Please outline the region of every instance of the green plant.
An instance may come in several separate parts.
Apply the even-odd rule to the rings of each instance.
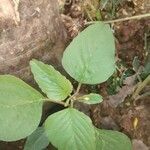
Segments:
[[[44,148],[51,142],[59,150],[131,150],[131,143],[127,136],[116,131],[110,131],[98,129],[92,125],[91,119],[83,113],[74,108],[74,102],[78,101],[89,104],[96,104],[102,102],[102,98],[99,94],[93,93],[79,97],[78,93],[82,84],[97,84],[106,81],[113,73],[115,69],[115,57],[114,59],[115,49],[114,38],[111,30],[109,26],[101,22],[96,22],[96,23],[88,27],[75,38],[66,49],[63,55],[62,64],[64,68],[68,73],[68,74],[80,83],[75,93],[71,95],[73,87],[70,81],[68,80],[51,66],[36,60],[32,60],[30,63],[31,69],[35,79],[42,91],[47,96],[44,96],[21,80],[11,75],[1,75],[0,78],[0,140],[5,141],[15,141],[28,137],[24,150],[40,150]],[[67,107],[63,110],[55,113],[49,116],[42,127],[38,128],[42,113],[42,106],[45,101],[57,103]]]

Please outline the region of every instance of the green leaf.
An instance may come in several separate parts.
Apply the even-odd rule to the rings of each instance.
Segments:
[[[0,140],[5,141],[15,141],[26,137],[29,135],[37,128],[41,118],[42,110],[42,100],[43,96],[37,91],[31,87],[21,80],[13,76],[7,75],[1,75],[0,78]]]
[[[63,110],[54,114],[49,117],[48,118],[45,123],[45,129],[48,137],[51,143],[60,150],[95,150],[96,143],[95,142],[95,131],[91,121],[90,118],[77,110],[72,108],[68,108],[68,109]]]
[[[57,71],[50,65],[48,65],[36,60],[32,60],[30,63],[31,67],[31,70],[33,74],[35,79],[39,86],[46,95],[47,93],[48,98],[59,101],[64,100],[72,91],[72,86],[69,80],[68,80],[62,75]]]
[[[130,139],[124,134],[120,132],[115,131],[107,130],[96,129],[97,139],[97,145],[96,150],[132,150],[132,147]]]
[[[105,24],[101,22],[96,22],[95,24],[91,25],[88,27],[75,38],[66,49],[63,55],[62,64],[64,68],[69,74],[72,77],[80,83],[93,84],[101,83],[105,81],[113,74],[115,67],[115,44],[113,35],[111,30],[108,24]]]
[[[46,135],[45,136],[45,131],[43,127],[38,127],[40,128],[36,128],[38,129],[36,130],[28,137],[26,142],[25,145],[24,150],[42,150],[48,146],[49,145],[49,141]]]
[[[91,94],[85,95],[83,96],[78,98],[78,101],[88,104],[97,104],[102,102],[103,100],[101,95],[93,93],[89,93]]]

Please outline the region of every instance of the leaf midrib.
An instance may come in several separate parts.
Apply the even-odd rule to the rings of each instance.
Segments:
[[[61,84],[56,80],[56,83],[55,80],[52,74],[50,73],[49,75],[49,72],[45,71],[47,72],[43,71],[44,70],[42,68],[35,63],[37,65],[35,66],[39,68],[41,72],[44,72],[43,73],[47,78],[51,77],[52,81],[53,82],[58,85],[62,92],[63,90],[63,94],[64,92],[65,94],[69,92],[68,91],[65,87],[64,89],[64,86]],[[51,67],[51,69],[55,70],[54,69],[54,67],[48,65],[46,66]],[[57,70],[56,71],[57,73],[61,75]],[[64,80],[63,78],[62,80]],[[47,68],[46,67],[46,69],[47,69]],[[35,78],[36,78],[36,77],[35,76]],[[67,79],[66,78],[66,80],[67,80]],[[41,89],[42,89],[42,88],[41,87]],[[44,91],[43,90],[43,92],[44,92]]]

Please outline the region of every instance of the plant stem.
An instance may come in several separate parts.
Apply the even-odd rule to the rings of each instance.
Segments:
[[[138,87],[137,88],[133,94],[132,98],[133,97],[135,100],[139,95],[139,94],[143,89],[146,85],[150,83],[150,74],[143,82],[139,83]]]
[[[79,83],[76,91],[69,99],[72,99],[78,94],[81,87],[81,83]]]
[[[82,84],[80,83],[79,82],[77,89],[75,93],[68,98],[65,104],[65,106],[68,106],[71,99],[75,99],[73,98],[78,94]],[[71,103],[71,107],[73,107],[73,100]]]
[[[142,99],[148,96],[150,96],[150,92],[147,92],[139,96],[136,96],[138,97],[134,100],[138,101],[136,100]]]
[[[58,104],[65,106],[65,103],[60,101],[56,101],[48,99],[43,99],[43,101],[47,101]],[[66,105],[66,107],[67,107],[67,106]]]
[[[138,15],[130,17],[123,18],[114,20],[106,21],[103,22],[105,23],[113,23],[125,21],[129,20],[142,19],[140,18],[150,17],[150,13],[148,13],[146,14]]]
[[[74,101],[75,100],[71,99],[70,107],[73,108],[74,102]]]
[[[138,15],[130,17],[122,18],[113,20],[103,21],[104,23],[109,24],[107,23],[112,23],[121,22],[129,20],[142,19],[140,18],[150,17],[150,13],[145,13],[147,14]],[[85,25],[93,24],[95,21],[93,21],[85,23]]]
[[[82,84],[80,83],[79,82],[76,92],[73,94],[76,95],[78,94]]]

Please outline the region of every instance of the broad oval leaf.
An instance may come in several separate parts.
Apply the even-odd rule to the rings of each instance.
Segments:
[[[113,35],[111,30],[109,26],[101,22],[98,22],[88,27],[75,38],[66,49],[63,55],[62,64],[64,68],[69,74],[72,77],[79,82],[89,84],[94,84],[101,83],[105,81],[113,74],[115,67],[115,44]]]
[[[45,131],[43,127],[40,127],[38,128],[28,137],[26,142],[25,145],[24,150],[42,150],[48,146],[49,144],[49,140],[45,134]]]
[[[72,86],[69,80],[66,79],[65,76],[62,75],[57,71],[50,65],[48,65],[36,60],[32,60],[30,63],[31,69],[32,72],[36,81],[41,89],[50,99],[60,101],[65,99],[72,91]]]
[[[95,150],[96,146],[95,139],[95,133],[94,128],[91,121],[89,117],[80,112],[79,111],[72,108],[68,108],[68,109],[63,110],[54,114],[50,116],[49,116],[45,123],[45,129],[48,137],[51,143],[60,150]]]
[[[79,101],[83,103],[90,104],[97,104],[102,102],[103,100],[101,95],[95,93],[91,93],[87,95],[85,95],[83,96],[78,98],[78,102]]]
[[[15,141],[26,137],[32,133],[38,126],[41,118],[42,110],[42,100],[40,100],[44,97],[37,91],[31,87],[21,80],[13,76],[7,75],[1,75],[0,78],[0,140],[5,141]]]
[[[97,143],[96,150],[132,150],[132,147],[130,139],[124,134],[120,132],[110,130],[106,130],[96,129],[96,133],[97,137],[96,141]]]

